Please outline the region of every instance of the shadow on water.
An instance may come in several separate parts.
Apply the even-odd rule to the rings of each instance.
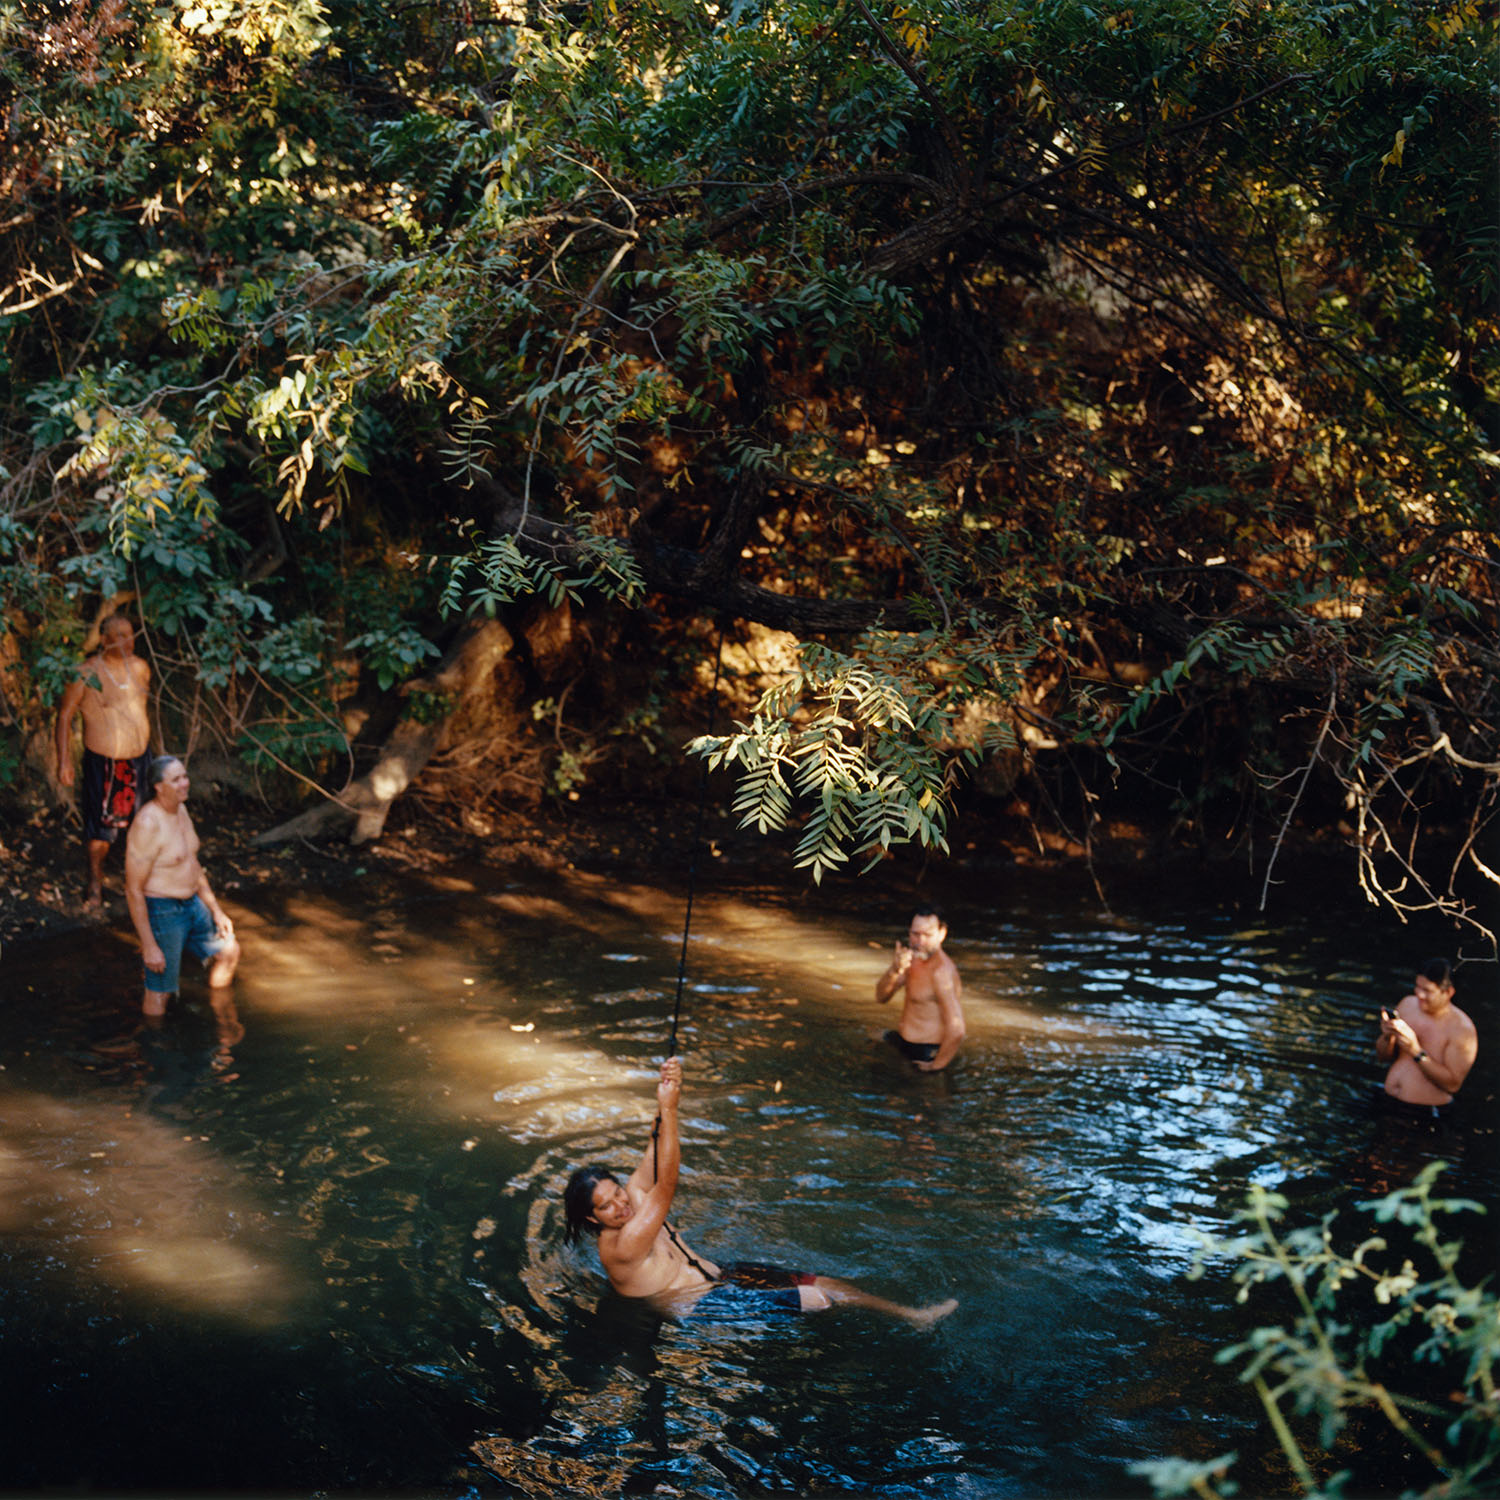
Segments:
[[[847,1277],[902,1302],[958,1296],[958,1314],[927,1334],[847,1311],[805,1320],[667,1323],[605,1292],[592,1250],[564,1251],[557,1197],[572,1166],[595,1158],[629,1170],[644,1144],[671,1011],[682,919],[681,893],[595,878],[493,887],[458,872],[420,887],[373,879],[358,895],[265,890],[234,914],[247,955],[235,994],[215,1005],[197,988],[151,1031],[134,1014],[135,945],[105,930],[8,955],[0,1031],[0,1248],[10,1488],[565,1494],[1115,1495],[1141,1493],[1130,1460],[1240,1450],[1264,1489],[1287,1483],[1243,1391],[1212,1354],[1248,1326],[1221,1273],[1184,1280],[1201,1232],[1224,1231],[1251,1181],[1287,1192],[1302,1223],[1408,1180],[1430,1159],[1452,1161],[1451,1190],[1500,1205],[1492,1130],[1495,1065],[1485,1049],[1456,1118],[1438,1135],[1371,1110],[1373,1020],[1421,955],[1364,912],[1333,916],[1324,895],[1269,922],[1159,890],[1113,916],[1034,878],[952,899],[950,949],[964,974],[970,1034],[960,1068],[936,1078],[910,1072],[878,1040],[893,1018],[871,1001],[872,984],[907,916],[902,897],[726,888],[699,897],[679,1043],[689,1059],[678,1221],[688,1239],[718,1257],[771,1259]],[[1488,1039],[1499,1023],[1490,971],[1459,995]]]

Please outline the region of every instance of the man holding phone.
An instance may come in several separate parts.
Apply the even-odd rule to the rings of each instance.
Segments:
[[[1477,1056],[1477,1031],[1470,1017],[1451,1002],[1455,991],[1448,959],[1434,957],[1417,971],[1413,992],[1400,1001],[1394,1013],[1382,1007],[1376,1059],[1389,1065],[1384,1086],[1386,1094],[1412,1105],[1438,1107],[1451,1103]]]
[[[891,963],[876,983],[876,1002],[886,1003],[900,990],[905,989],[904,1005],[898,1027],[885,1033],[885,1038],[920,1071],[937,1072],[949,1066],[965,1036],[966,1027],[961,1004],[962,985],[955,963],[942,951],[948,928],[936,906],[923,906],[914,913],[909,926],[907,943],[896,942]]]

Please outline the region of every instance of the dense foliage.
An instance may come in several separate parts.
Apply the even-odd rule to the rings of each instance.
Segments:
[[[1292,1316],[1255,1328],[1242,1343],[1220,1352],[1219,1362],[1241,1364],[1241,1379],[1255,1389],[1300,1495],[1340,1497],[1352,1484],[1348,1469],[1334,1467],[1333,1453],[1347,1451],[1350,1423],[1366,1421],[1357,1448],[1377,1452],[1381,1428],[1421,1476],[1409,1482],[1403,1494],[1455,1500],[1492,1494],[1500,1455],[1500,1412],[1494,1375],[1500,1352],[1500,1307],[1488,1271],[1454,1234],[1451,1222],[1461,1212],[1485,1213],[1476,1202],[1436,1196],[1442,1162],[1423,1168],[1411,1185],[1360,1206],[1377,1227],[1357,1245],[1340,1244],[1336,1212],[1315,1226],[1283,1227],[1291,1204],[1281,1195],[1253,1186],[1248,1207],[1239,1214],[1243,1233],[1210,1243],[1202,1261],[1232,1260],[1241,1303],[1269,1288],[1285,1291]],[[1136,1464],[1160,1497],[1197,1493],[1204,1500],[1219,1500],[1238,1492],[1228,1474],[1238,1456],[1232,1453],[1201,1463],[1175,1459]],[[1395,1488],[1389,1473],[1381,1476],[1382,1487]]]
[[[284,765],[312,768],[342,740],[352,652],[393,688],[449,638],[444,607],[503,613],[529,590],[610,612],[648,597],[700,615],[791,632],[806,648],[734,732],[697,748],[738,768],[742,816],[768,829],[796,822],[813,873],[909,838],[942,845],[961,762],[999,753],[1024,804],[1081,840],[1123,800],[1156,801],[1205,844],[1251,841],[1266,872],[1294,820],[1346,827],[1366,890],[1408,911],[1439,905],[1480,928],[1474,894],[1496,883],[1481,847],[1498,791],[1494,181],[1483,150],[1494,117],[1493,18],[1473,3],[960,0],[381,6],[313,0],[115,1],[58,10],[2,1],[0,65],[12,102],[3,176],[8,220],[0,294],[7,378],[0,555],[10,597],[6,695],[15,724],[33,727],[93,601],[129,589],[177,655],[176,710]],[[1427,855],[1430,823],[1458,829],[1458,854]]]

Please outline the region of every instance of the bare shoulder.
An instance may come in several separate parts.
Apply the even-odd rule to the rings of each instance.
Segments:
[[[638,1257],[631,1257],[622,1249],[620,1232],[615,1229],[605,1229],[600,1232],[596,1242],[598,1255],[601,1263],[607,1272],[613,1276],[629,1268]]]
[[[132,656],[131,661],[133,674],[136,681],[141,684],[147,683],[151,675],[151,669],[149,663],[143,658],[139,656]]]
[[[144,802],[131,823],[127,836],[127,847],[132,850],[144,849],[160,841],[162,835],[164,812],[155,799]]]

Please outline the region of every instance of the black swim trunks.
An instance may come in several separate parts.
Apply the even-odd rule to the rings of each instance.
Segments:
[[[813,1284],[817,1277],[813,1274],[759,1263],[738,1262],[722,1267],[720,1280],[694,1305],[693,1312],[724,1319],[762,1317],[771,1313],[801,1313],[802,1307],[799,1286]]]
[[[898,1049],[911,1062],[932,1062],[939,1052],[939,1044],[931,1043],[920,1043],[909,1041],[896,1030],[892,1029],[884,1032],[884,1040]]]
[[[149,750],[137,758],[119,760],[98,754],[85,747],[82,761],[80,801],[86,839],[91,842],[113,843],[121,830],[127,828],[147,796],[151,756]]]
[[[1457,1099],[1450,1100],[1447,1105],[1421,1104],[1403,1100],[1386,1092],[1383,1085],[1372,1085],[1369,1096],[1370,1103],[1374,1113],[1378,1116],[1428,1124],[1435,1127],[1452,1118]]]

